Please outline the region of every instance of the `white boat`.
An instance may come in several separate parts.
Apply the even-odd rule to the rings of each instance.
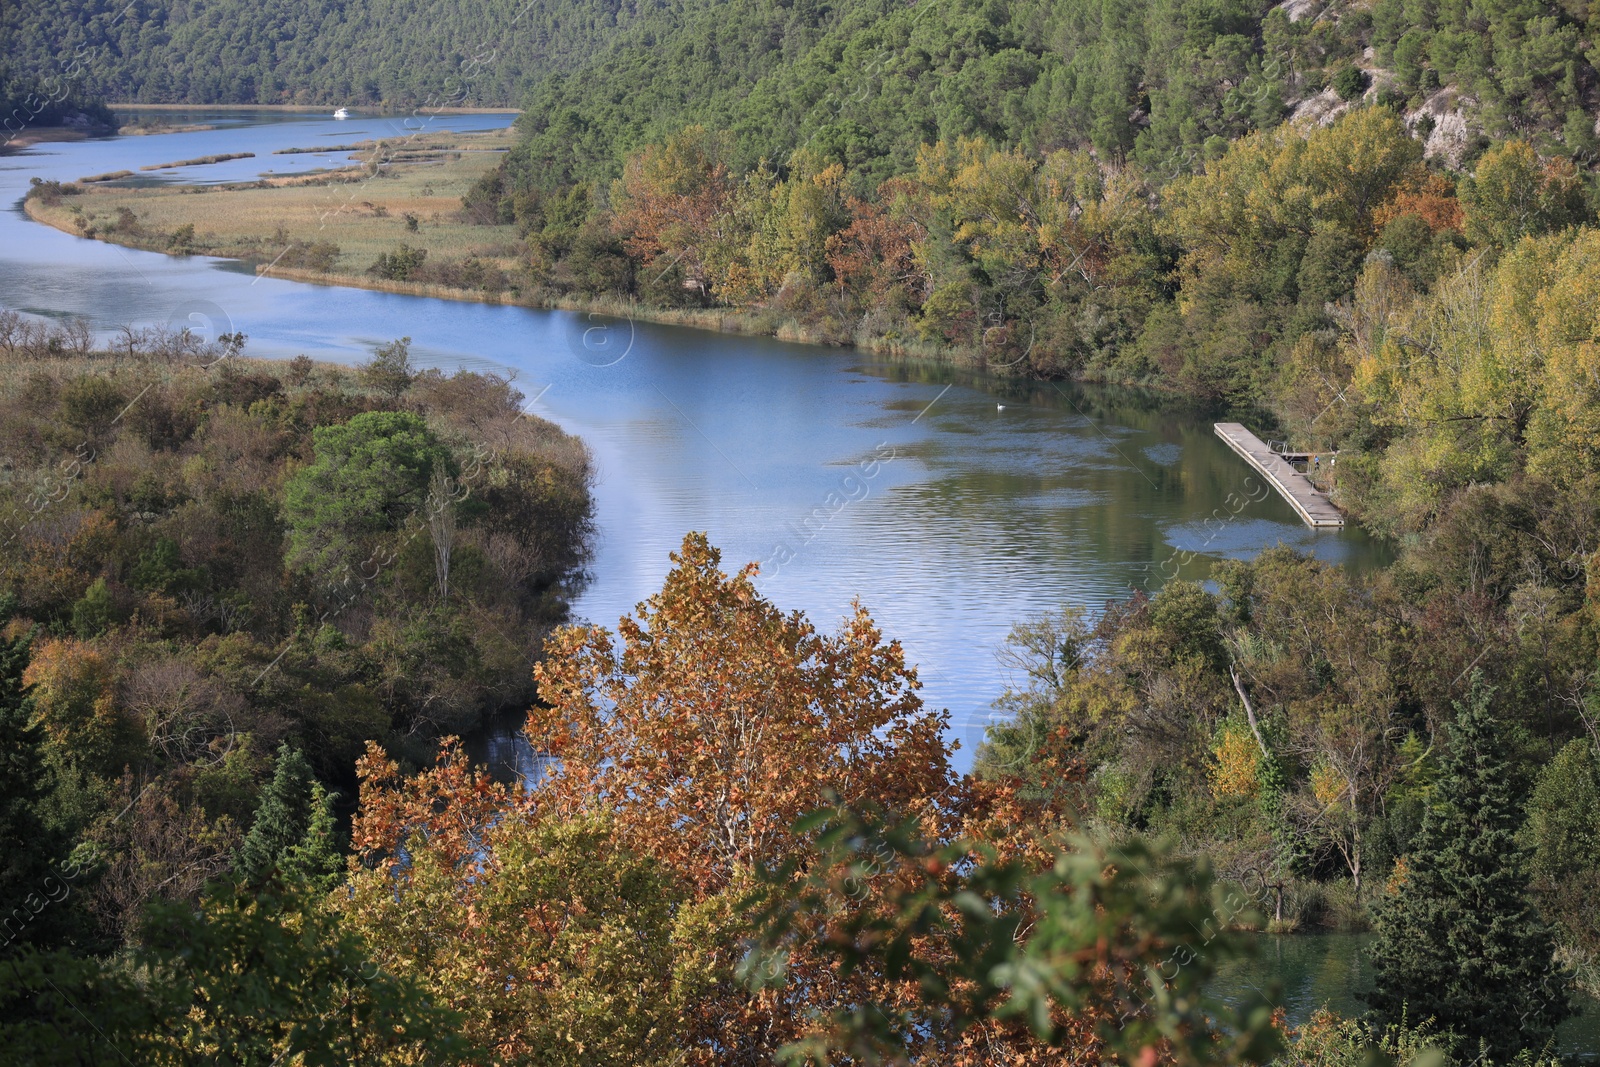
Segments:
[[[347,119],[349,116],[349,112],[347,108],[341,107],[332,114],[335,119]]]

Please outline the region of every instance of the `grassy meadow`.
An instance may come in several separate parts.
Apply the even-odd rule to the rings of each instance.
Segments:
[[[460,218],[461,197],[513,140],[509,130],[398,142],[365,142],[346,167],[313,171],[304,155],[287,151],[273,158],[283,173],[256,182],[195,186],[99,184],[72,194],[29,197],[28,215],[62,230],[138,248],[181,254],[207,254],[252,260],[268,271],[410,291],[415,285],[367,274],[381,255],[393,255],[401,245],[425,251],[431,263],[476,260],[497,271],[514,268],[516,252],[505,228],[471,224]]]

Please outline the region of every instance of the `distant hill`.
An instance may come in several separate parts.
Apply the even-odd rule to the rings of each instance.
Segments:
[[[905,171],[918,143],[972,133],[1033,150],[1092,145],[1103,157],[1136,159],[1147,169],[1189,169],[1198,156],[1251,129],[1271,127],[1298,108],[1323,113],[1361,90],[1393,96],[1441,129],[1439,149],[1468,154],[1478,133],[1533,135],[1542,151],[1593,151],[1600,7],[1585,0],[1376,0],[1268,4],[1262,0],[484,0],[137,0],[28,0],[0,6],[0,29],[13,75],[46,79],[67,74],[83,92],[115,100],[178,103],[526,104],[529,139],[523,169],[544,183],[617,174],[624,154],[691,122],[734,131],[742,158],[779,158],[808,142],[875,177]]]
[[[113,100],[158,103],[451,104],[513,106],[545,75],[569,69],[601,48],[642,13],[680,5],[664,0],[241,0],[82,0],[28,0],[0,5],[0,35],[6,42],[7,61],[22,75],[57,77],[74,62],[83,87]]]

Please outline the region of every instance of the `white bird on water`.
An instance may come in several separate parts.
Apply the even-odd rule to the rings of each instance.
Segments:
[[[1003,404],[997,404],[997,411],[1003,411],[1005,407]]]

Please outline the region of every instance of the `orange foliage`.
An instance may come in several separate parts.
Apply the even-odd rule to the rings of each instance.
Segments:
[[[466,863],[476,854],[478,838],[484,828],[515,805],[511,791],[474,767],[453,736],[442,740],[438,766],[424,774],[404,775],[376,742],[367,741],[366,753],[357,763],[361,803],[352,826],[352,847],[357,858],[371,861],[395,857],[408,835],[424,834],[434,850],[454,866]]]
[[[82,574],[72,567],[59,562],[60,553],[34,538],[23,538],[19,550],[6,553],[10,558],[0,564],[0,572],[10,579],[24,609],[42,615],[71,605],[84,591],[86,584]]]
[[[1455,185],[1445,175],[1433,174],[1418,182],[1409,183],[1400,189],[1395,196],[1374,212],[1374,225],[1380,230],[1393,220],[1407,214],[1416,214],[1435,232],[1461,232],[1463,225],[1463,209],[1455,194]]]
[[[726,138],[693,125],[659,145],[652,145],[629,157],[613,194],[616,205],[615,225],[630,253],[651,264],[667,258],[681,265],[688,279],[704,289],[706,283],[704,259],[707,248],[717,239],[735,188],[723,155],[727,150]]]
[[[1387,895],[1397,895],[1403,891],[1409,873],[1406,857],[1402,855],[1395,859],[1392,870],[1385,884],[1384,890]]]
[[[827,237],[825,258],[842,292],[850,290],[880,299],[896,286],[912,287],[919,278],[912,244],[921,237],[921,227],[891,207],[898,194],[914,192],[906,179],[892,179],[880,186],[880,200],[876,203],[849,198],[847,204],[852,220],[844,229]]]
[[[692,973],[675,982],[677,959],[668,940],[677,894],[651,861],[617,850],[603,820],[547,821],[520,791],[515,794],[472,769],[470,760],[452,738],[435,768],[407,777],[373,745],[361,763],[362,805],[353,830],[359,858],[335,899],[347,928],[359,933],[378,966],[421,985],[436,1003],[458,1013],[461,1033],[500,1064],[562,1067],[667,1062],[681,1028],[678,1001],[696,994]]]
[[[477,939],[451,959],[511,959],[495,941],[522,938],[524,931],[474,915],[499,868],[497,819],[573,825],[602,814],[611,850],[660,863],[679,901],[670,933],[670,984],[675,1013],[670,1040],[686,1065],[769,1065],[778,1047],[824,1034],[839,1016],[867,1005],[928,1018],[919,984],[873,963],[846,970],[833,944],[866,915],[901,924],[900,905],[931,884],[957,888],[959,877],[937,846],[960,839],[1039,871],[1056,862],[1062,830],[1077,822],[1080,796],[1070,787],[1040,799],[1022,796],[1019,782],[971,782],[953,775],[943,731],[947,716],[923,708],[915,672],[859,606],[834,635],[821,635],[798,613],[785,615],[756,593],[753,564],[731,576],[719,570],[720,555],[701,534],[687,536],[661,589],[612,632],[593,626],[559,630],[535,672],[544,706],[531,710],[527,730],[532,743],[560,760],[554,775],[529,795],[497,785],[471,767],[454,742],[447,742],[437,769],[408,778],[373,745],[359,765],[363,801],[352,831],[356,852],[368,861],[397,856],[406,838],[425,834],[429,865],[442,862],[467,889],[453,903],[451,878],[430,889],[398,865],[391,874],[445,909],[433,938]],[[1020,1021],[985,1019],[957,1034],[933,1028],[908,1035],[917,1061],[964,1067],[1102,1062],[1121,1005],[1142,980],[1137,964],[1156,951],[1142,940],[1130,947],[1101,938],[1074,958],[1085,996],[1072,1008],[1055,1009],[1057,1044],[1045,1045]],[[795,879],[828,884],[830,904],[784,958],[782,977],[751,989],[737,971],[749,948],[755,872],[787,862]],[[870,849],[847,859],[819,850],[811,831],[795,831],[798,817],[833,803],[876,807],[893,819],[910,818],[930,848],[915,857]],[[954,975],[960,918],[947,901],[948,923],[910,931],[909,951]],[[1071,787],[1087,778],[1081,759],[1063,733],[1040,749],[1055,779]],[[455,981],[465,1008],[485,999],[470,966]],[[669,996],[659,973],[629,995]],[[1151,1048],[1147,1067],[1171,1058],[1168,1050]],[[954,997],[972,992],[957,977]]]
[[[545,707],[532,710],[527,730],[534,745],[560,757],[560,771],[538,791],[541,802],[560,815],[604,808],[625,847],[665,862],[689,892],[690,904],[677,936],[697,952],[704,989],[685,1015],[685,1053],[690,1063],[766,1064],[779,1046],[803,1037],[822,1013],[865,1002],[903,1004],[916,990],[883,982],[867,972],[843,975],[834,962],[803,951],[788,961],[788,980],[753,993],[733,976],[749,932],[743,904],[755,868],[810,855],[811,843],[792,829],[799,817],[830,802],[873,803],[919,820],[934,833],[947,832],[960,787],[949,766],[943,715],[922,708],[915,672],[859,606],[836,635],[821,635],[799,614],[784,615],[755,592],[753,563],[731,577],[719,570],[720,554],[701,534],[686,537],[662,588],[612,634],[598,626],[558,631],[535,673]],[[872,907],[881,885],[904,874],[887,864],[872,870],[846,907]]]
[[[799,846],[789,829],[799,816],[825,803],[829,790],[843,803],[875,802],[902,813],[937,812],[955,786],[943,733],[947,715],[925,710],[915,691],[921,686],[897,642],[884,643],[880,631],[860,605],[838,634],[822,637],[800,614],[784,615],[755,592],[753,563],[731,578],[719,571],[720,553],[699,533],[687,536],[661,591],[619,624],[620,646],[601,626],[564,628],[548,642],[549,658],[534,671],[545,707],[532,710],[527,730],[535,746],[559,756],[562,769],[542,791],[552,805],[574,813],[600,803],[614,812],[619,832],[636,851],[658,857],[704,891],[720,890],[741,867],[782,861]]]
[[[1048,790],[1028,785],[1022,777],[1010,776],[997,779],[970,778],[963,781],[960,838],[984,843],[1001,860],[1018,860],[1042,869],[1053,861],[1063,838],[1085,826],[1090,769],[1081,752],[1073,745],[1068,727],[1050,731],[1035,750],[1029,765],[1037,770],[1038,780],[1049,784]]]

